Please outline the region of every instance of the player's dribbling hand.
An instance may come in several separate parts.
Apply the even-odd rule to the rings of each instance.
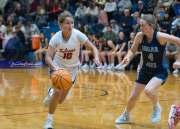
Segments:
[[[94,58],[94,61],[97,66],[101,65],[100,64],[99,58]]]
[[[180,62],[178,61],[177,61],[173,64],[173,68],[178,69],[176,68],[180,68]]]
[[[129,57],[125,56],[127,57],[124,57],[123,62],[123,64],[127,64],[129,61],[130,60]]]

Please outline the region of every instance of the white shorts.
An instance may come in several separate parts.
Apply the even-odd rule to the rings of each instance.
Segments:
[[[78,74],[79,66],[70,67],[66,67],[62,65],[60,65],[55,62],[53,63],[60,68],[63,68],[68,71],[71,76],[72,80],[72,82],[75,82],[77,74]],[[50,74],[53,72],[51,68],[50,69]]]

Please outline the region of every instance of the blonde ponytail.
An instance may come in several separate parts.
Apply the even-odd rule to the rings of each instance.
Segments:
[[[159,30],[159,24],[158,24],[156,19],[153,15],[149,14],[144,14],[146,15],[142,16],[142,19],[146,21],[149,25],[153,27],[153,29]]]

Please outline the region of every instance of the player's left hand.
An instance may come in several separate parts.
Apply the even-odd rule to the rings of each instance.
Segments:
[[[178,69],[180,69],[180,61],[176,61],[173,65],[173,68]]]
[[[100,64],[99,58],[94,58],[94,61],[97,66],[101,65]]]

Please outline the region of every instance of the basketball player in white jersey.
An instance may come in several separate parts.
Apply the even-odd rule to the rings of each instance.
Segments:
[[[80,45],[82,45],[82,44],[93,53],[94,57],[94,62],[98,65],[100,64],[98,56],[98,50],[92,44],[84,34],[74,28],[74,22],[73,15],[66,11],[64,12],[59,15],[58,20],[61,30],[62,31],[57,32],[51,39],[49,43],[49,45],[46,56],[46,62],[48,65],[52,70],[50,71],[61,69],[66,69],[70,74],[72,78],[72,82],[74,82],[76,78],[77,72],[78,74],[78,68],[80,64],[79,58],[80,49]],[[52,125],[53,115],[56,109],[57,105],[62,103],[65,99],[70,89],[64,91],[56,90],[57,89],[50,88],[48,91],[48,96],[45,98],[44,103],[45,106],[49,106],[49,113],[45,124],[44,129],[53,129]],[[54,54],[55,51],[55,56]]]

